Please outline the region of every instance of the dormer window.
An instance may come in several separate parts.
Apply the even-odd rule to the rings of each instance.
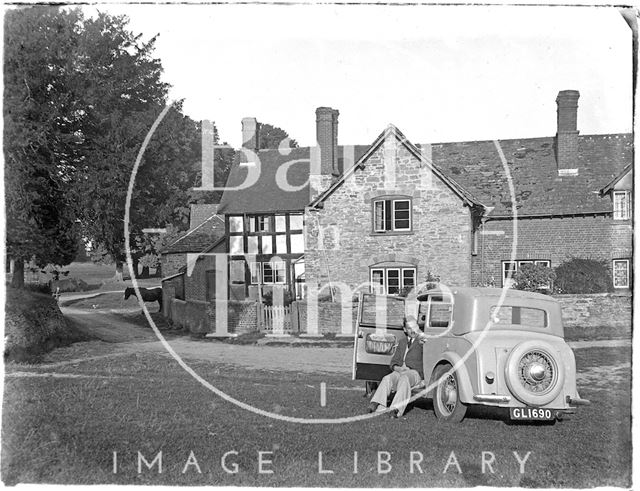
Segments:
[[[373,200],[373,220],[374,232],[379,233],[398,231],[411,231],[411,199],[407,198],[382,198]]]
[[[613,205],[614,211],[613,216],[614,220],[627,220],[631,218],[631,208],[630,191],[613,191]]]

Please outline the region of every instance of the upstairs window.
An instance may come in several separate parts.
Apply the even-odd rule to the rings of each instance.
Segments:
[[[631,206],[630,191],[613,191],[613,203],[614,211],[613,216],[614,220],[627,220],[631,218]]]
[[[374,232],[403,231],[411,231],[411,200],[406,198],[401,199],[377,199],[373,201]]]
[[[271,229],[271,216],[254,216],[249,218],[250,232],[269,232]]]
[[[243,231],[243,217],[241,216],[230,216],[229,219],[229,232],[232,233],[242,233]]]

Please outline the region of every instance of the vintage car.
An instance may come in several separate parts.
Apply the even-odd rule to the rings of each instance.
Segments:
[[[442,288],[409,299],[369,294],[361,294],[354,345],[353,378],[374,384],[390,371],[389,364],[400,337],[404,336],[403,321],[408,314],[416,317],[424,339],[423,349],[424,385],[413,390],[419,396],[433,399],[434,412],[439,420],[458,422],[463,419],[469,405],[481,405],[508,408],[511,420],[538,420],[554,422],[565,414],[575,412],[576,406],[590,403],[579,397],[576,387],[576,368],[573,350],[565,343],[560,304],[551,297],[537,293],[491,288]]]

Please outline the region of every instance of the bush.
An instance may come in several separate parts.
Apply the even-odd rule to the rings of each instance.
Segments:
[[[605,261],[599,261],[591,259],[574,258],[559,265],[555,270],[556,278],[554,292],[559,293],[577,294],[584,293],[603,293],[612,291],[613,287],[610,273]]]
[[[530,291],[534,292],[539,291],[543,291],[550,292],[556,278],[556,273],[550,268],[542,265],[526,264],[522,264],[514,276],[515,288],[519,290]]]

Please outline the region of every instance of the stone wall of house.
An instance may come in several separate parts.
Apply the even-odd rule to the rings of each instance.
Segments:
[[[162,276],[164,277],[168,277],[178,273],[179,269],[186,264],[187,257],[185,253],[166,253],[161,255],[160,262],[161,260]]]
[[[382,146],[364,162],[364,169],[355,171],[325,202],[321,210],[307,209],[305,213],[306,241],[305,255],[306,281],[308,289],[321,288],[331,283],[334,287],[340,282],[346,284],[346,289],[369,291],[370,267],[379,263],[400,262],[417,266],[417,281],[424,282],[428,271],[438,275],[446,284],[471,285],[471,219],[469,207],[463,206],[463,200],[393,137],[396,146]],[[373,233],[373,199],[383,196],[396,197],[404,196],[412,198],[412,231],[378,234]],[[395,183],[389,177],[390,173],[385,171],[385,155],[387,155],[387,170],[394,167]],[[347,291],[337,291],[338,298],[351,293]]]
[[[516,260],[550,260],[552,269],[573,257],[605,260],[611,269],[613,259],[631,258],[632,232],[630,223],[614,221],[610,216],[590,216],[586,217],[543,218],[522,218],[517,221],[517,235]],[[489,220],[478,233],[478,255],[473,257],[472,266],[472,285],[488,284],[493,280],[496,287],[502,287],[502,261],[510,261],[513,244],[513,222],[509,220]]]
[[[631,333],[632,323],[632,295],[628,293],[561,295],[554,296],[560,303],[562,307],[563,324],[567,327],[578,327],[583,328],[592,327],[627,328]]]

